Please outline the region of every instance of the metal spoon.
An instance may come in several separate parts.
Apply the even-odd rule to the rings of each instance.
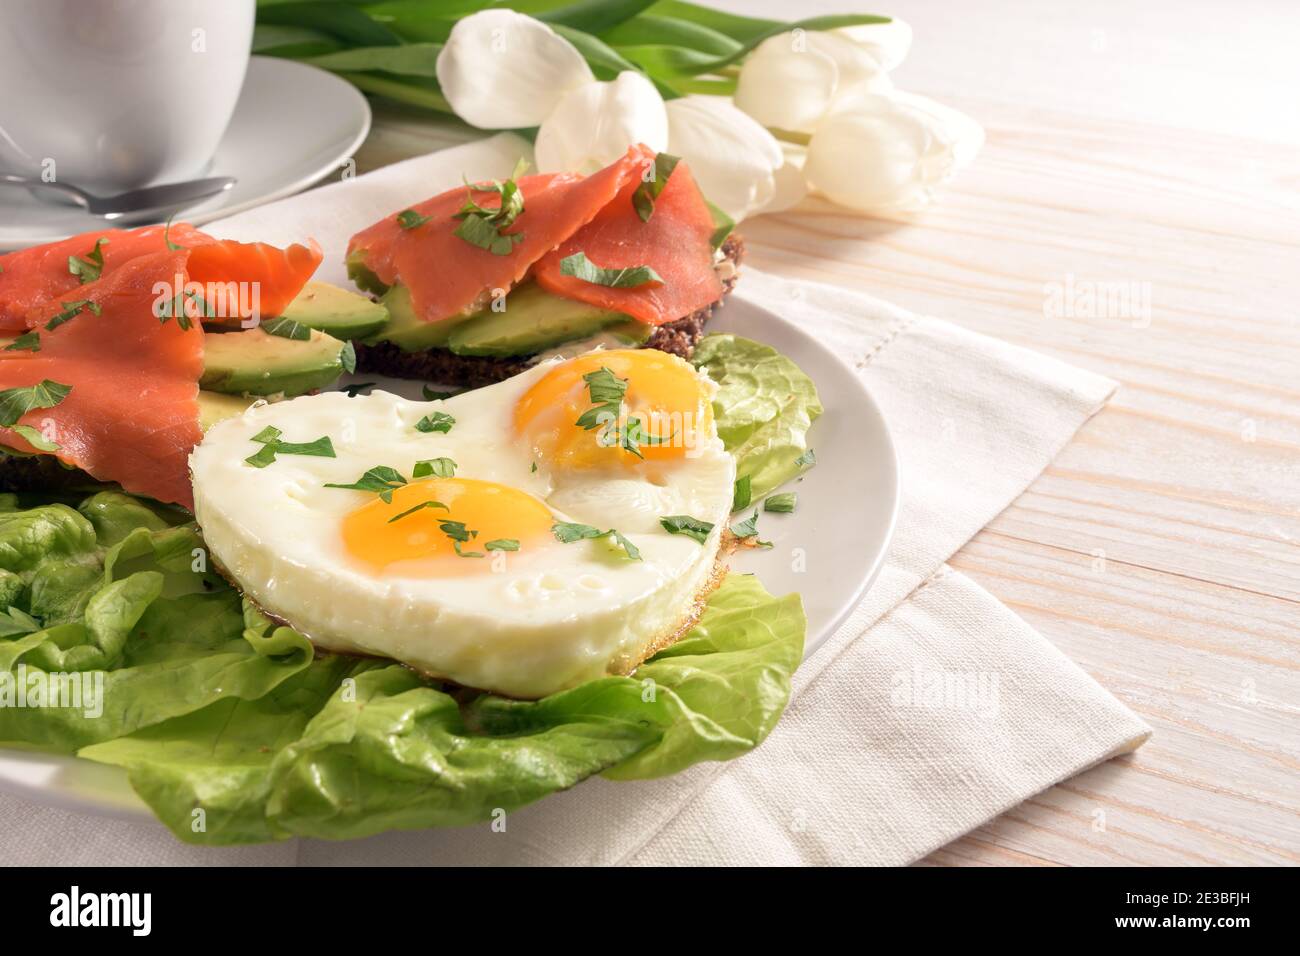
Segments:
[[[217,177],[151,186],[107,197],[96,196],[74,186],[13,174],[0,174],[0,186],[6,185],[57,192],[83,208],[92,216],[109,220],[144,217],[150,214],[166,212],[190,205],[200,200],[232,188],[238,181],[232,177]]]

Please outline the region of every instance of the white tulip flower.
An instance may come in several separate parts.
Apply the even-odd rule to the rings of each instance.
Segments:
[[[669,138],[668,118],[663,100],[653,83],[640,73],[625,70],[610,82],[593,81],[572,90],[563,97],[550,115],[542,122],[535,141],[535,154],[539,172],[575,172],[590,174],[622,157],[631,145],[642,143],[657,152],[666,149]]]
[[[904,60],[911,47],[913,32],[909,24],[895,17],[890,22],[881,24],[864,24],[847,27],[837,28],[831,32],[849,39],[869,53],[885,71],[892,71]]]
[[[770,132],[751,117],[738,109],[724,96],[694,95],[671,100],[666,104],[669,123],[668,152],[686,159],[704,195],[737,222],[763,209],[776,195],[775,173],[785,162],[780,145]]]
[[[469,15],[457,21],[436,61],[436,75],[444,96],[459,117],[480,129],[517,129],[539,126],[568,92],[595,79],[580,51],[541,21],[506,9],[491,9]]]
[[[961,169],[972,162],[985,142],[985,130],[975,119],[956,109],[921,95],[896,91],[893,98],[905,105],[929,115],[946,130],[946,136],[951,144],[954,171]]]
[[[785,211],[797,205],[809,192],[804,170],[808,151],[805,146],[782,142],[781,147],[784,157],[784,164],[774,172],[775,189],[773,197],[763,209],[764,213]]]
[[[914,209],[931,200],[935,188],[953,177],[957,170],[972,160],[984,141],[984,131],[978,123],[958,111],[913,94],[896,93],[889,95],[867,95],[839,105],[816,129],[809,143],[805,171],[809,185],[842,206],[873,213]]]
[[[735,98],[736,105],[765,126],[788,131],[810,132],[839,102],[868,93],[886,93],[892,90],[892,83],[880,62],[864,47],[847,37],[831,32],[796,30],[766,39],[748,57],[741,68]]]

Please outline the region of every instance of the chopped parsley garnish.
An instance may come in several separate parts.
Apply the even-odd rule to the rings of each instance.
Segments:
[[[601,440],[618,446],[634,454],[639,458],[644,457],[640,451],[640,445],[658,445],[670,440],[672,436],[662,437],[652,435],[644,431],[639,418],[629,418],[625,426],[613,435],[603,435]]]
[[[552,526],[553,535],[562,543],[570,543],[580,540],[602,537],[610,532],[602,532],[594,526],[570,522],[560,522]]]
[[[378,384],[374,382],[363,382],[361,383],[355,383],[343,386],[341,390],[346,393],[349,398],[354,398],[358,396],[362,390],[369,389]]]
[[[753,514],[742,522],[732,525],[730,529],[733,535],[741,539],[756,538],[758,533],[757,522],[759,513],[757,507]],[[755,540],[754,544],[760,547],[772,547],[771,543],[760,540]]]
[[[12,429],[26,439],[33,447],[42,452],[54,452],[59,450],[61,446],[56,442],[47,439],[41,431],[31,426],[15,424]]]
[[[245,459],[246,463],[254,467],[263,468],[275,462],[277,454],[285,454],[332,458],[336,456],[331,440],[327,435],[310,442],[302,443],[284,442],[280,440],[281,430],[270,425],[249,439],[254,442],[261,443],[264,447],[253,455]]]
[[[711,202],[706,199],[715,227],[710,240],[711,246],[715,251],[721,247],[735,227],[735,221],[722,210]]]
[[[100,305],[90,300],[80,300],[73,302],[62,302],[63,310],[52,317],[45,325],[45,330],[52,330],[80,315],[85,311],[89,310],[92,314],[98,316],[102,314],[102,309]]]
[[[268,334],[275,336],[297,341],[307,341],[311,339],[312,329],[294,320],[283,317],[278,317],[261,323],[262,329]]]
[[[538,467],[536,461],[531,463],[530,472],[533,473],[537,473]]]
[[[11,427],[26,413],[34,409],[43,409],[55,407],[65,399],[73,387],[46,379],[35,385],[8,389],[0,392],[0,426]]]
[[[506,234],[502,231],[509,228],[524,211],[524,196],[516,181],[526,167],[526,161],[520,160],[510,178],[503,182],[495,181],[465,184],[468,190],[467,201],[453,217],[462,221],[453,234],[469,243],[497,255],[508,255],[525,236],[521,233]],[[495,208],[485,207],[475,200],[474,193],[492,193],[500,196],[500,204]]]
[[[703,544],[714,527],[714,524],[685,515],[675,515],[660,518],[660,523],[668,533],[685,535]]]
[[[446,457],[440,457],[435,459],[418,461],[414,466],[412,474],[413,479],[426,477],[447,478],[454,477],[457,466],[455,461]]]
[[[344,371],[352,375],[356,370],[356,356],[354,344],[351,340],[346,340],[343,346],[339,353],[339,362]]]
[[[376,492],[385,503],[391,503],[393,491],[407,483],[405,478],[394,469],[388,466],[377,466],[366,471],[357,481],[350,484],[332,483],[326,483],[324,487]]]
[[[425,433],[448,433],[455,423],[454,417],[444,412],[435,412],[430,415],[422,417],[414,427],[419,431]]]
[[[733,503],[732,512],[743,510],[751,503],[751,476],[742,476],[736,480],[733,493]]]
[[[405,230],[411,230],[417,228],[430,220],[432,217],[424,216],[412,209],[407,209],[397,214],[396,219],[400,227]]]
[[[640,219],[644,222],[649,221],[653,213],[655,201],[667,183],[676,165],[679,161],[679,157],[661,151],[655,157],[653,165],[647,168],[650,178],[644,178],[633,194],[632,203]]]
[[[175,315],[179,327],[185,332],[192,327],[192,317],[195,315],[208,318],[217,318],[216,309],[206,302],[201,295],[193,291],[185,291],[169,299],[162,300],[155,309],[155,315],[163,325]],[[187,300],[193,307],[187,305]]]
[[[634,288],[653,283],[662,285],[665,280],[652,268],[645,265],[616,268],[602,268],[589,261],[584,252],[580,251],[561,259],[560,270],[562,275],[571,276],[588,283],[611,288]]]
[[[475,551],[471,552],[462,551],[461,545],[478,536],[478,531],[468,529],[464,523],[448,519],[439,521],[440,530],[452,540],[455,552],[459,557],[478,558],[486,557],[484,553]]]
[[[797,501],[796,493],[788,492],[769,496],[764,502],[764,511],[775,513],[792,513],[795,509]]]
[[[634,546],[630,540],[616,530],[611,529],[608,533],[613,538],[614,542],[624,550],[628,557],[634,560],[643,560],[639,549]]]
[[[439,508],[443,510],[450,510],[444,503],[431,499],[422,502],[408,509],[389,519],[387,523],[393,523],[426,508]]]
[[[170,229],[174,215],[168,219],[164,232],[164,239],[166,247],[171,251],[179,251],[186,248],[173,242],[170,238]]]
[[[628,558],[635,560],[643,560],[640,551],[634,544],[618,531],[614,529],[602,531],[593,526],[578,523],[566,522],[560,522],[553,525],[552,531],[557,540],[563,543],[570,543],[581,540],[592,539],[610,538],[620,547],[624,550]]]
[[[597,440],[603,447],[617,446],[641,458],[640,445],[661,445],[670,438],[651,435],[644,431],[641,420],[635,417],[628,418],[622,426],[618,422],[622,408],[623,400],[628,388],[628,380],[620,379],[606,366],[584,375],[593,406],[581,415],[575,424],[589,431],[598,427],[603,428]]]
[[[29,351],[36,352],[40,351],[39,333],[35,331],[31,331],[21,335],[14,339],[15,340],[5,347],[4,351]]]
[[[41,451],[56,451],[59,446],[46,438],[39,430],[31,426],[18,424],[19,419],[30,410],[53,408],[61,403],[72,390],[72,386],[46,379],[33,386],[17,387],[0,391],[0,426],[10,428],[27,440],[31,445]]]
[[[435,401],[444,400],[452,397],[453,393],[437,391],[430,389],[428,385],[422,385],[422,392],[423,396],[426,401]]]
[[[628,380],[620,379],[607,367],[602,366],[599,370],[588,373],[583,376],[588,388],[590,398],[595,407],[587,410],[575,423],[587,430],[616,421],[620,414],[622,403],[628,387]]]
[[[523,233],[503,235],[491,221],[476,214],[469,214],[453,234],[473,245],[500,256],[507,255],[513,251],[514,245],[523,239]]]
[[[801,455],[795,459],[794,464],[801,467],[809,467],[816,464],[816,457],[813,449],[809,448]]]
[[[438,522],[439,528],[452,542],[454,551],[461,558],[482,558],[486,556],[484,552],[463,550],[462,546],[477,538],[479,531],[468,528],[463,522],[448,518],[439,518]],[[395,522],[425,509],[433,509],[450,510],[444,503],[434,500],[426,500],[389,519],[388,523]],[[486,551],[517,551],[520,543],[514,539],[495,539],[484,544]]]
[[[85,284],[98,280],[101,276],[104,263],[103,258],[102,246],[108,244],[109,240],[101,237],[95,243],[92,249],[83,257],[68,256],[68,270],[71,275],[78,277],[80,284]]]
[[[741,538],[751,537],[757,535],[757,522],[758,512],[756,508],[754,513],[747,519],[737,524],[731,526],[732,533]]]
[[[417,511],[423,511],[428,507],[440,507],[444,511],[450,511],[450,509],[440,501],[434,501],[432,497],[427,501],[422,501],[414,507],[410,507],[400,515],[395,515],[389,519],[389,524],[393,524],[393,522],[399,522],[408,515],[413,515]]]

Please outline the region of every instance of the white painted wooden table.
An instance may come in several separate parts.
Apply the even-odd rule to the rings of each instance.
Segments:
[[[1106,764],[1041,794],[928,858],[931,864],[1295,864],[1300,859],[1300,221],[1300,5],[1286,0],[1047,3],[1015,0],[965,4],[935,0],[889,0],[888,6],[815,0],[798,4],[720,0],[735,11],[788,17],[852,10],[900,15],[917,29],[913,53],[894,75],[899,86],[953,103],[983,121],[990,138],[978,161],[930,211],[891,221],[861,219],[815,199],[792,212],[745,223],[753,263],[764,270],[850,286],[1101,372],[1122,382],[1120,393],[1034,485],[950,562],[990,590],[1153,725],[1156,736],[1134,756]],[[469,135],[401,114],[383,113],[358,161],[363,170]]]

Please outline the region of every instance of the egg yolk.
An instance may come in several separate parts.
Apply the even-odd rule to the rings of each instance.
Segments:
[[[475,573],[491,569],[489,561],[461,556],[476,553],[491,558],[488,542],[508,540],[519,542],[519,551],[526,550],[529,543],[548,536],[555,520],[547,506],[534,496],[513,487],[475,479],[451,478],[422,480],[405,485],[394,491],[390,504],[377,497],[348,514],[342,521],[343,542],[349,555],[378,569],[400,562],[430,560],[421,567],[430,575]],[[477,532],[460,543],[460,555],[456,549],[456,535]],[[428,506],[424,502],[437,502],[446,507]]]
[[[709,438],[712,420],[711,403],[694,368],[679,358],[653,349],[596,351],[558,365],[532,385],[514,406],[514,430],[532,443],[534,453],[558,468],[587,468],[620,461],[626,465],[683,458]],[[623,400],[624,416],[614,423],[587,429],[576,421],[596,405],[584,376],[604,368],[626,384]],[[640,458],[618,441],[619,432],[633,428],[633,420],[639,421],[640,431],[654,439],[637,442]]]

